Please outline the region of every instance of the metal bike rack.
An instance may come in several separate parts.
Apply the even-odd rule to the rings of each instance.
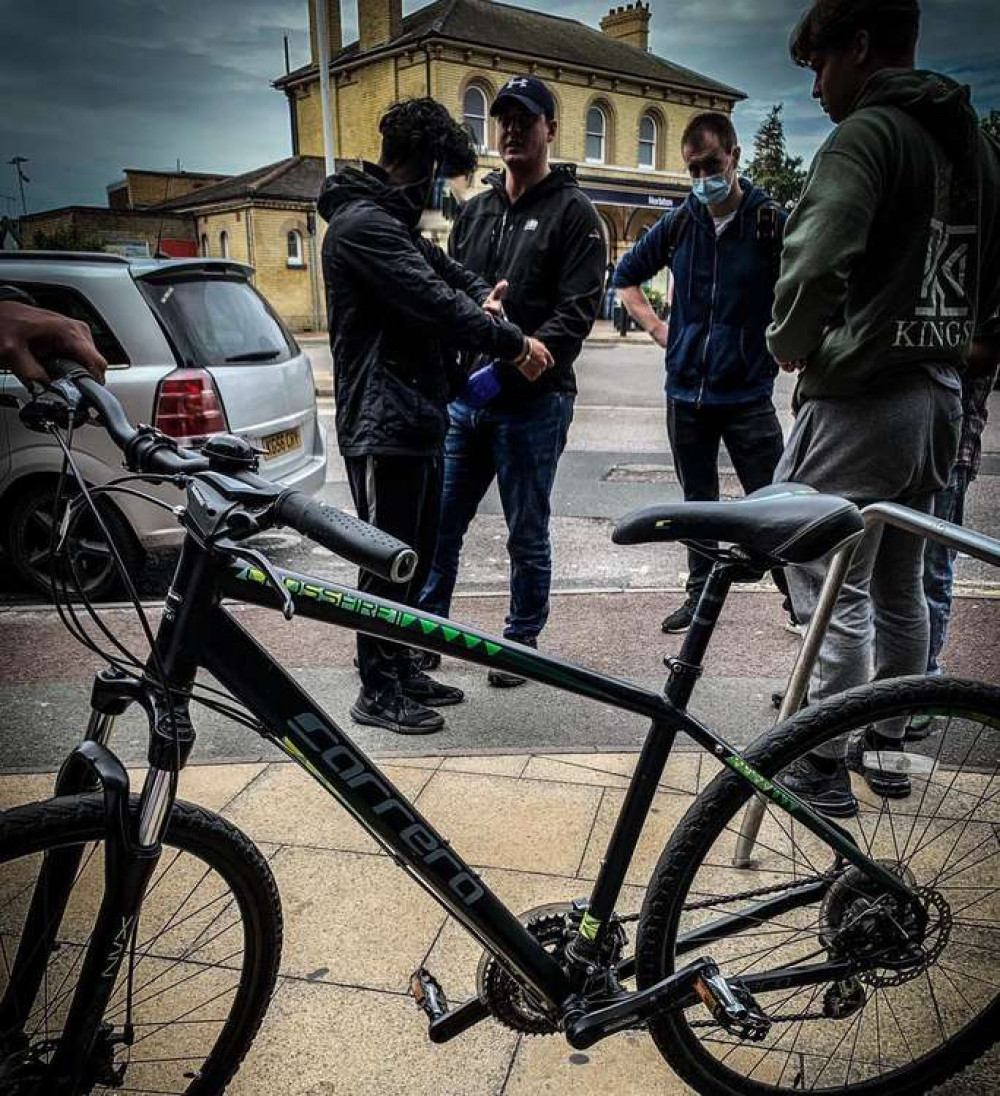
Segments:
[[[797,712],[806,696],[810,677],[827,628],[857,546],[869,530],[878,525],[890,525],[959,551],[989,564],[1000,566],[1000,541],[935,517],[892,503],[875,503],[862,510],[866,530],[846,543],[833,555],[815,608],[789,679],[776,722],[781,722]],[[736,845],[733,863],[736,868],[748,868],[765,811],[766,799],[756,795],[747,806]]]

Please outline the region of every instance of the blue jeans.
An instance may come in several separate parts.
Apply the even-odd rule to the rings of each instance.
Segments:
[[[937,674],[941,672],[938,660],[946,639],[952,600],[955,552],[942,544],[928,539],[924,555],[923,586],[930,617],[930,637],[927,672]],[[963,523],[965,498],[969,483],[969,468],[956,466],[952,471],[947,485],[934,496],[933,505],[934,516],[959,525]]]
[[[537,638],[548,617],[551,580],[550,499],[560,455],[564,448],[573,414],[574,396],[554,393],[531,398],[515,410],[497,409],[490,405],[477,411],[458,399],[449,406],[450,426],[445,445],[444,481],[437,542],[431,570],[420,597],[419,608],[441,616],[448,616],[458,571],[460,552],[466,531],[491,483],[496,479],[509,535],[507,545],[511,566],[511,595],[504,636],[522,642]]]

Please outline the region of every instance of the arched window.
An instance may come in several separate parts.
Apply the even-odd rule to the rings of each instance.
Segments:
[[[287,245],[287,266],[299,267],[304,266],[304,262],[301,233],[295,229],[287,233],[286,241]]]
[[[210,252],[209,239],[206,233],[201,235],[200,243],[201,253],[202,257],[210,257]]]
[[[607,124],[605,114],[600,107],[594,106],[588,110],[586,121],[586,134],[585,155],[586,161],[602,163],[605,161],[606,134]]]
[[[229,235],[227,231],[224,230],[220,232],[220,253],[223,258],[227,258],[230,257],[229,243]]]
[[[471,85],[466,89],[463,99],[463,120],[475,143],[477,150],[485,152],[488,148],[488,120],[487,97],[485,92],[479,85]]]
[[[639,128],[638,165],[643,168],[656,169],[657,121],[651,114],[644,114],[641,119]]]

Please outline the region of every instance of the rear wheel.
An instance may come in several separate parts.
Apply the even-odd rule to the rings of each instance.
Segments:
[[[148,886],[136,932],[134,962],[125,959],[95,1046],[85,1092],[218,1094],[236,1072],[259,1027],[275,984],[281,947],[281,909],[273,877],[258,849],[228,822],[202,809],[178,800],[172,812],[158,866]],[[77,846],[82,854],[70,898],[40,987],[22,1031],[0,1031],[0,1090],[8,1096],[47,1096],[46,1067],[58,1043],[104,888],[104,806],[100,795],[82,795],[27,805],[0,814],[0,992],[6,1002],[18,989],[10,984],[10,973],[24,934],[25,918],[46,852]]]
[[[833,851],[791,816],[768,803],[755,851],[754,872],[732,868],[743,809],[752,794],[747,784],[726,769],[693,804],[659,861],[642,910],[637,951],[637,981],[644,988],[702,954],[711,955],[729,981],[846,958],[851,972],[839,979],[754,994],[774,1023],[763,1042],[746,1042],[727,1032],[701,1004],[659,1016],[649,1025],[656,1045],[673,1069],[698,1091],[758,1096],[829,1090],[883,1096],[921,1093],[965,1067],[997,1041],[1000,1020],[1000,688],[939,678],[910,678],[857,689],[799,714],[757,741],[744,756],[758,772],[773,778],[804,752],[846,733],[932,721],[931,735],[898,751],[909,761],[912,788],[907,798],[880,798],[856,775],[852,786],[861,804],[858,817],[842,823],[866,854],[907,879],[919,900],[904,907],[862,872],[838,861]],[[743,930],[685,949],[684,935],[737,913],[745,915]],[[810,899],[765,912],[759,904],[794,893],[810,881],[818,883]]]

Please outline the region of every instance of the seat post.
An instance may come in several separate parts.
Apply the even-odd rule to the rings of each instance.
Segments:
[[[745,566],[737,563],[717,561],[713,566],[699,599],[691,626],[686,634],[679,655],[666,661],[671,672],[665,688],[666,697],[679,709],[685,709],[702,671],[702,661],[733,582],[749,577]]]

